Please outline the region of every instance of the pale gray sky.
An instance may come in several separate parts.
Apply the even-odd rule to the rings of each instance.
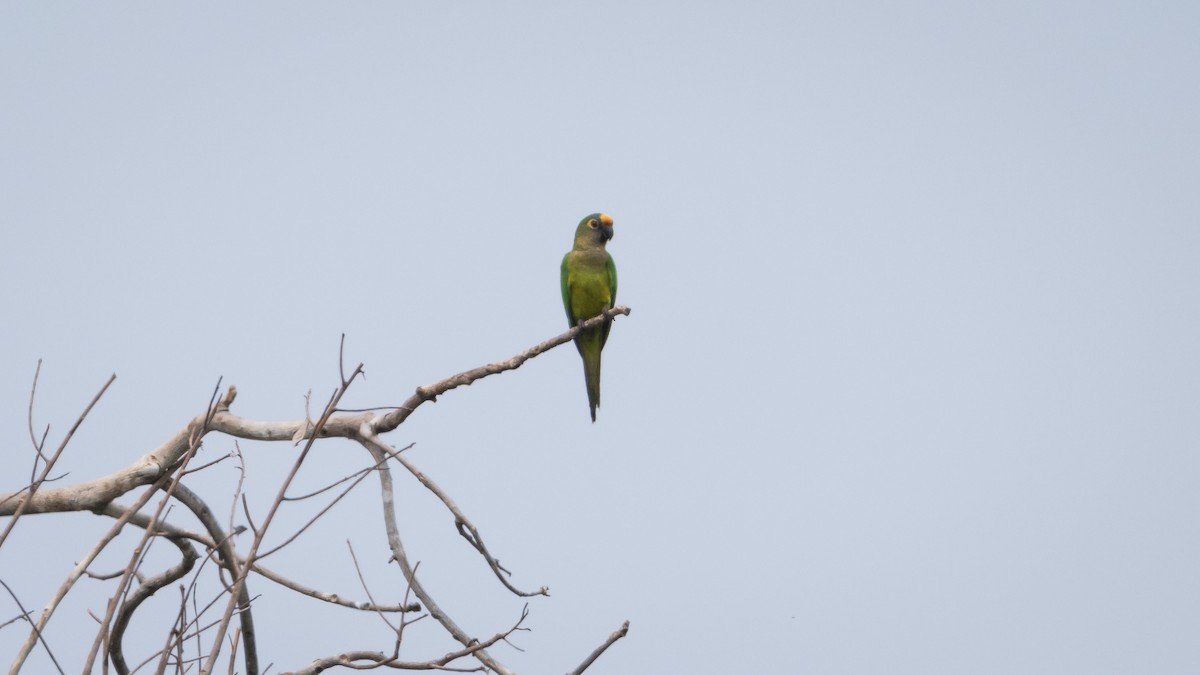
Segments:
[[[1200,671],[1200,121],[1200,9],[1192,2],[970,2],[143,4],[10,2],[0,6],[0,261],[5,332],[0,367],[1,490],[19,487],[29,470],[26,405],[37,358],[45,359],[35,415],[57,441],[110,372],[119,379],[77,436],[64,463],[70,482],[107,474],[154,448],[205,407],[218,376],[241,390],[234,412],[258,419],[298,419],[310,388],[322,401],[335,386],[339,335],[369,375],[348,397],[348,407],[398,404],[417,386],[510,355],[564,330],[557,267],[580,216],[602,209],[617,220],[611,249],[632,316],[617,322],[605,353],[602,409],[590,424],[580,362],[570,346],[426,405],[389,438],[457,498],[522,588],[548,585],[553,595],[531,603],[530,631],[493,653],[520,672],[566,672],[627,618],[632,630],[589,673],[1194,673]],[[431,590],[468,630],[487,637],[520,613],[423,489],[399,476],[404,536]],[[375,485],[367,486],[271,565],[311,585],[361,598],[345,540],[353,542],[375,592],[399,600],[401,578],[387,559]],[[279,672],[346,649],[388,649],[388,634],[376,618],[300,603],[263,580],[253,585],[263,658]],[[0,575],[37,609],[109,522],[84,515],[24,519],[0,554]],[[69,672],[78,672],[108,585],[83,584],[46,636]],[[296,452],[292,447],[245,444],[251,504],[264,509]],[[323,443],[299,479],[308,488],[369,463],[359,447]],[[198,476],[197,488],[221,510],[238,474],[230,464]],[[431,623],[413,628],[405,656],[433,657],[451,648]],[[7,664],[26,629],[0,629],[0,655]],[[159,648],[162,626],[135,625],[142,651]],[[233,448],[231,439],[211,436],[204,451],[213,458]],[[303,521],[297,506],[279,527]],[[0,621],[18,613],[4,598]],[[115,552],[100,567],[125,565]]]

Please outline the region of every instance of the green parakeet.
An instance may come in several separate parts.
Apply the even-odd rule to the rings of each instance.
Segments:
[[[585,320],[596,316],[614,306],[617,288],[617,273],[613,260],[605,248],[607,241],[613,237],[613,219],[606,214],[595,213],[585,217],[576,228],[573,248],[564,256],[561,267],[561,292],[569,324],[572,328]],[[600,404],[600,386],[601,352],[606,342],[611,326],[611,320],[582,332],[574,340],[583,361],[588,398],[592,421],[596,420],[596,409]]]

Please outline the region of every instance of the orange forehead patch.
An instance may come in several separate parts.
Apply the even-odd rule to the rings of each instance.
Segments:
[[[613,226],[613,221],[612,217],[606,214],[600,214],[600,219],[601,223],[607,226]]]

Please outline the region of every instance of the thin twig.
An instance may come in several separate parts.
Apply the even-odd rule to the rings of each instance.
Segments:
[[[49,424],[45,429],[40,440],[36,436],[33,426],[33,414],[36,395],[37,384],[39,380],[42,363],[42,359],[39,358],[37,364],[31,388],[27,418],[27,423],[31,441],[35,450],[36,457],[33,466],[33,471],[30,479],[33,483],[36,479],[36,472],[38,464],[38,459],[42,460],[46,459],[43,453],[44,445],[49,432]]]
[[[139,669],[157,658],[158,663],[155,675],[164,675],[166,667],[173,653],[173,648],[178,663],[183,661],[183,648],[185,627],[188,623],[187,616],[187,606],[190,593],[182,587],[179,589],[180,595],[180,607],[172,630],[168,632],[167,642],[159,652],[146,658],[135,670]]]
[[[367,584],[358,561],[351,542],[347,539],[346,544],[361,586],[370,601],[373,605],[377,604]],[[381,612],[376,611],[376,614],[389,628],[394,633],[399,634],[399,628],[392,625],[386,616]],[[401,621],[404,621],[402,616]]]
[[[398,658],[399,654],[400,646],[403,640],[404,632],[408,625],[412,624],[428,616],[428,614],[424,614],[411,620],[407,617],[402,617],[396,636],[394,656]],[[411,584],[406,587],[403,603],[407,605],[413,593]],[[414,577],[419,570],[420,560],[413,567]],[[419,607],[419,603],[412,603]]]
[[[343,387],[345,387],[349,384],[345,375],[344,360],[345,334],[344,332],[340,335],[338,358],[338,363],[339,379]]]
[[[35,494],[63,452],[77,430],[100,399],[115,379],[116,375],[112,374],[78,417],[52,456],[46,460],[46,464],[39,478],[33,482],[17,506],[3,532],[0,536],[0,546],[2,546],[7,537],[19,519],[33,499]]]
[[[321,509],[300,528],[278,545],[259,555],[259,559],[265,558],[289,545],[306,531],[364,480],[374,468],[362,471],[354,481],[332,500]],[[291,501],[285,498],[284,501]]]
[[[520,597],[549,596],[549,589],[544,585],[536,591],[522,591],[510,583],[507,577],[510,573],[502,567],[497,559],[490,554],[478,530],[446,492],[441,489],[435,482],[422,472],[409,460],[394,450],[377,436],[370,436],[365,439],[401,463],[420,482],[442,501],[455,518],[455,525],[459,533],[485,560],[499,581],[511,592]]]
[[[302,501],[322,494],[347,481],[356,479],[361,480],[363,476],[367,475],[377,468],[373,466],[361,469],[330,484],[309,493],[293,497],[285,497],[284,502]]]
[[[8,593],[22,614],[13,621],[23,619],[30,624],[33,628],[34,633],[59,673],[65,675],[63,670],[46,641],[41,631],[29,617],[33,610],[26,610],[18,597],[12,589],[0,578],[0,583]]]

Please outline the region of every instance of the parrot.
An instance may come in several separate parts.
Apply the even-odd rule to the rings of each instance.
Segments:
[[[576,228],[573,248],[564,256],[561,266],[561,293],[569,325],[573,328],[583,321],[598,315],[614,306],[617,289],[617,274],[614,262],[606,249],[606,244],[613,236],[613,220],[608,214],[594,213],[583,218]],[[600,383],[601,353],[610,332],[611,324],[610,319],[599,326],[581,332],[573,339],[583,362],[588,399],[592,422],[596,421],[596,410],[600,403]]]

